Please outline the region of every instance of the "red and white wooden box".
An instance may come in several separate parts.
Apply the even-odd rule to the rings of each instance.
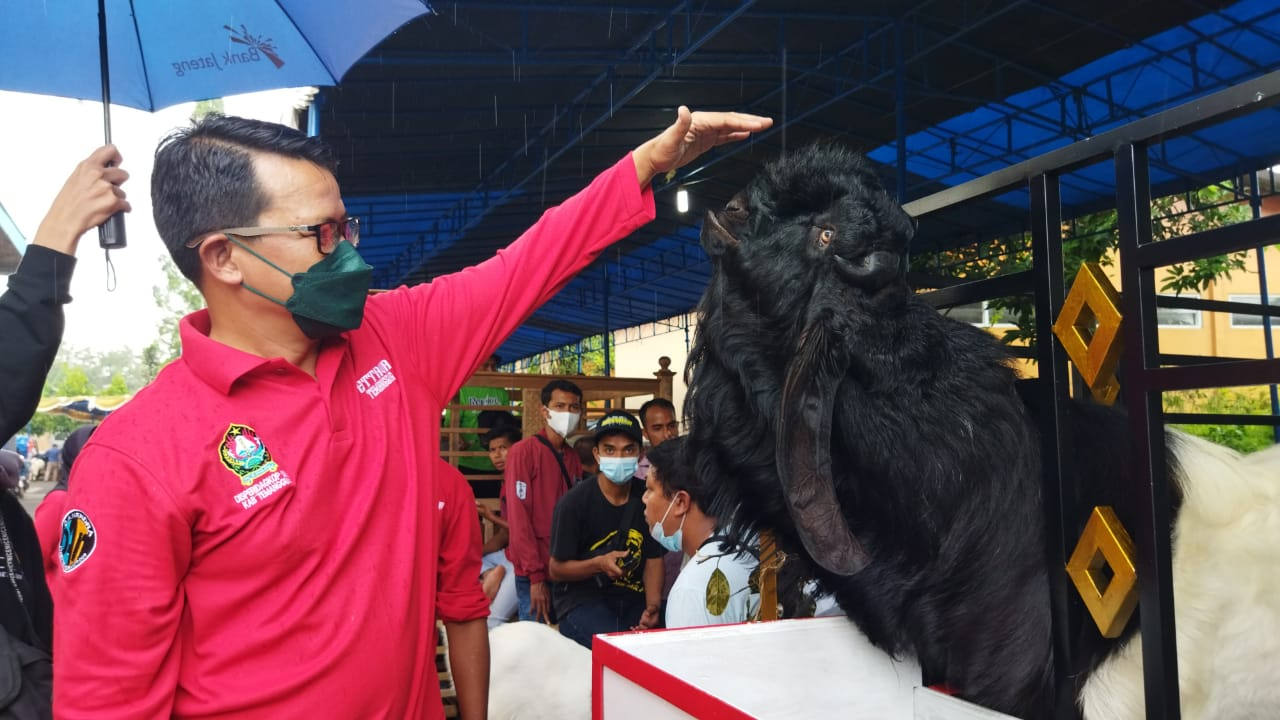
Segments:
[[[844,618],[818,618],[596,636],[592,652],[592,720],[661,720],[669,718],[702,718],[720,720],[837,718],[887,720],[991,720],[1007,717],[921,687],[921,672],[915,660],[894,660],[870,644],[854,624]]]

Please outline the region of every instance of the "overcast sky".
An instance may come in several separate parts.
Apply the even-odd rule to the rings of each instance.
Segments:
[[[111,253],[118,283],[114,292],[107,292],[104,253],[98,246],[96,229],[82,237],[72,289],[73,302],[68,306],[64,344],[101,352],[126,347],[138,351],[156,338],[159,318],[151,288],[164,282],[159,262],[166,253],[152,223],[149,192],[152,155],[160,139],[172,129],[186,125],[195,104],[183,104],[152,113],[118,107],[112,107],[113,142],[119,147],[131,177],[124,187],[134,210],[126,216],[128,247]],[[29,243],[58,190],[76,164],[104,142],[101,103],[6,92],[0,92],[0,202]],[[227,98],[224,105],[227,113],[280,121],[302,94],[294,89]]]

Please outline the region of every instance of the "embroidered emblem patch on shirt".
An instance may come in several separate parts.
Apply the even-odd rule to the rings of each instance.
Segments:
[[[238,477],[245,488],[233,496],[233,500],[246,510],[251,508],[293,482],[288,473],[278,467],[269,450],[253,428],[233,423],[225,433],[219,448],[219,457],[223,465]]]
[[[250,486],[260,477],[278,469],[270,453],[253,428],[243,425],[232,423],[224,434],[219,450],[220,460],[225,467],[239,477],[243,486]]]
[[[61,526],[61,537],[59,545],[59,556],[64,573],[69,573],[84,563],[92,554],[96,546],[96,530],[85,512],[74,508],[64,515]]]
[[[523,481],[515,481],[515,489],[517,497],[522,500],[526,499],[527,491],[527,483]]]

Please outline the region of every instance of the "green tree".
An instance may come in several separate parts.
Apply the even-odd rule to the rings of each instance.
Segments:
[[[534,365],[529,368],[531,372],[558,375],[574,375],[601,376],[605,375],[605,336],[601,334],[584,338],[580,342],[553,349],[541,354]],[[614,367],[615,349],[611,344],[609,348],[610,367]]]
[[[1271,415],[1269,390],[1264,387],[1242,387],[1238,388],[1219,388],[1165,393],[1162,403],[1166,412],[1187,412],[1248,415]],[[1174,426],[1188,433],[1234,449],[1242,453],[1248,453],[1271,446],[1275,440],[1273,429],[1269,426],[1255,425],[1209,425],[1197,424]]]
[[[43,397],[118,395],[127,395],[141,388],[149,379],[142,357],[128,350],[120,349],[101,353],[70,346],[62,346],[48,375],[42,393]],[[64,416],[37,412],[29,421],[27,430],[35,434],[51,433],[61,435],[75,428],[80,422]]]
[[[169,257],[160,260],[165,277],[164,285],[153,286],[152,291],[156,304],[164,313],[158,327],[159,338],[143,350],[141,359],[147,383],[154,378],[161,368],[180,354],[181,348],[179,325],[182,318],[204,306],[203,298],[194,284],[183,277]]]
[[[101,395],[112,395],[116,396],[129,394],[129,389],[125,382],[124,376],[117,374],[112,377],[109,385],[102,391]]]
[[[57,396],[78,396],[95,394],[95,388],[90,382],[87,374],[82,367],[69,367],[53,394]]]
[[[1154,199],[1151,206],[1152,238],[1158,241],[1246,221],[1252,216],[1248,206],[1241,202],[1231,183],[1221,183],[1189,193]],[[925,256],[924,265],[941,274],[970,279],[993,277],[1031,268],[1030,236],[1026,233],[977,243],[972,246]],[[1117,212],[1112,210],[1077,217],[1063,226],[1064,278],[1068,286],[1086,261],[1112,265],[1119,242]],[[1170,266],[1159,290],[1164,293],[1203,292],[1217,279],[1230,277],[1233,272],[1245,270],[1246,252],[1237,252]],[[1269,414],[1269,399],[1260,393],[1222,389],[1192,392],[1181,396],[1165,395],[1165,410],[1237,414]],[[1036,345],[1034,299],[1026,296],[999,298],[987,304],[993,311],[993,322],[1013,323],[1003,334],[1004,342]],[[1181,429],[1246,453],[1272,444],[1275,440],[1270,426],[1188,425]]]
[[[45,397],[96,395],[84,368],[64,366],[55,383],[51,385],[47,379],[44,393]],[[64,436],[81,423],[67,416],[36,412],[27,426],[28,432],[37,435],[49,433]]]
[[[1222,183],[1182,195],[1174,195],[1154,199],[1151,206],[1152,236],[1157,241],[1245,221],[1251,216],[1249,208],[1240,201],[1231,183]],[[960,249],[925,254],[915,259],[915,264],[929,269],[936,274],[966,279],[989,278],[1030,269],[1032,264],[1030,234],[1023,233],[982,241]],[[1068,287],[1084,263],[1093,262],[1108,266],[1113,264],[1119,240],[1117,212],[1113,209],[1078,217],[1064,223],[1062,248],[1065,280]],[[1166,293],[1201,292],[1217,279],[1244,269],[1247,252],[1237,252],[1170,266],[1160,290]],[[987,304],[993,311],[993,322],[1011,323],[1002,338],[1005,342],[1035,345],[1034,299],[1026,295],[994,299]]]
[[[198,120],[211,113],[224,114],[224,103],[222,98],[215,98],[199,101],[196,105],[192,113],[192,120]]]

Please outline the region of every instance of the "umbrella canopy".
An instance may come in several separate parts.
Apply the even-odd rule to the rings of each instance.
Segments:
[[[37,411],[43,413],[64,415],[80,421],[100,420],[132,398],[132,394],[120,396],[88,396],[66,397],[50,397],[41,399]]]
[[[335,85],[357,60],[401,25],[431,10],[426,0],[113,0],[105,3],[111,103],[152,111],[177,103],[283,87]],[[99,72],[98,0],[59,0],[52,2],[16,0],[0,3],[0,27],[5,28],[5,41],[0,44],[0,89],[101,101],[104,90]]]

